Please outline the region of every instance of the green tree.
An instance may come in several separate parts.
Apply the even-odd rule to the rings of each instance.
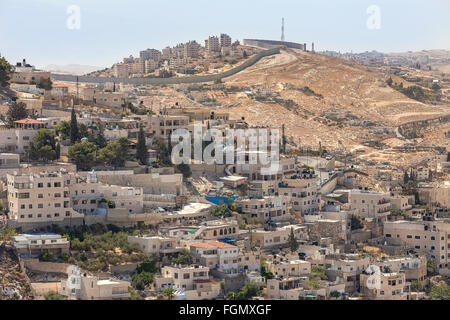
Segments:
[[[141,127],[138,136],[138,138],[136,150],[136,158],[139,160],[140,164],[144,165],[147,163],[148,159],[148,152],[146,144],[146,139],[144,131],[142,127],[141,125]]]
[[[56,144],[56,137],[54,132],[50,130],[46,129],[40,129],[36,135],[33,138],[30,144],[29,154],[29,158],[33,160],[42,160],[46,162],[49,160],[53,160],[57,159]]]
[[[341,295],[342,294],[338,291],[333,291],[330,293],[330,297],[335,298],[339,298]]]
[[[213,207],[212,211],[212,215],[215,217],[220,217],[224,218],[229,217],[231,216],[231,212],[230,208],[226,205],[222,205],[214,207]]]
[[[53,84],[50,78],[42,78],[37,86],[38,87],[45,90],[51,90],[52,88],[52,84]]]
[[[84,138],[91,138],[90,140],[95,140],[91,137],[90,137],[88,127],[84,124],[82,123],[78,123],[78,133],[79,139]]]
[[[188,250],[184,249],[182,251],[178,253],[175,257],[172,257],[171,262],[175,264],[189,265],[192,264],[193,260],[193,258],[191,254]]]
[[[13,128],[15,125],[15,121],[21,120],[26,118],[29,116],[28,111],[26,107],[26,104],[22,102],[15,102],[11,105],[10,105],[6,114],[7,120],[7,124],[9,128]]]
[[[132,286],[138,290],[142,291],[143,290],[152,283],[154,278],[154,274],[147,272],[140,272],[142,273],[137,273],[132,276]]]
[[[260,288],[258,284],[251,282],[247,282],[237,295],[236,298],[236,300],[248,300],[260,294]]]
[[[297,240],[295,236],[293,228],[291,228],[291,231],[288,237],[288,244],[290,249],[292,253],[296,252],[299,247],[298,241]]]
[[[61,135],[63,139],[66,139],[70,137],[70,122],[68,121],[62,121],[60,124],[54,127],[56,134]]]
[[[131,287],[129,288],[128,289],[128,290],[130,294],[129,300],[144,300],[144,298],[140,295],[133,289]]]
[[[325,268],[317,266],[312,266],[311,269],[311,276],[315,278],[319,278],[322,280],[328,280],[328,275],[327,277]]]
[[[0,233],[0,240],[3,241],[8,241],[12,240],[13,237],[18,235],[16,231],[14,229],[8,228],[4,228]]]
[[[55,151],[56,153],[56,159],[59,159],[61,155],[61,148],[59,142],[58,144],[57,142]]]
[[[77,166],[78,169],[89,170],[95,163],[97,147],[94,143],[90,142],[78,142],[68,148],[68,155],[69,159],[73,161]]]
[[[183,163],[176,166],[176,167],[179,172],[182,173],[184,178],[188,178],[192,176],[192,173],[189,165]]]
[[[70,140],[73,145],[80,137],[79,136],[79,131],[76,114],[73,106],[72,108],[71,116],[70,129]]]
[[[13,71],[12,72],[12,67],[4,57],[1,57],[0,60],[0,85],[1,87],[5,87],[9,85],[10,75]]]
[[[52,261],[54,258],[53,254],[48,252],[46,252],[42,253],[39,257],[39,260],[42,261],[47,261],[45,262]]]
[[[351,220],[351,230],[354,230],[363,229],[363,225],[359,216],[356,215],[352,215]]]
[[[422,286],[420,282],[417,280],[412,280],[411,283],[411,290],[415,292],[421,291],[422,290]]]
[[[436,273],[437,265],[436,260],[432,258],[428,258],[430,259],[427,259],[427,273],[428,275],[432,275]]]
[[[173,165],[171,159],[171,153],[168,146],[165,141],[161,138],[157,138],[156,140],[155,138],[153,145],[158,154],[160,163],[163,165],[167,166],[171,166]]]
[[[136,267],[136,272],[139,273],[145,272],[152,273],[156,273],[157,271],[156,264],[154,260],[148,260],[143,262]]]
[[[123,137],[110,143],[104,148],[100,149],[98,152],[97,160],[102,163],[106,165],[110,165],[115,167],[123,167],[125,163],[129,158],[129,151],[130,141],[126,138]]]
[[[171,288],[166,288],[163,292],[163,296],[167,298],[168,300],[172,300],[174,297],[175,290]]]
[[[99,148],[104,148],[107,144],[106,139],[104,135],[104,127],[102,123],[99,123],[98,126],[98,132],[96,137],[95,142]]]
[[[450,300],[450,285],[448,285],[443,282],[439,284],[433,286],[431,291],[430,298],[433,300]]]

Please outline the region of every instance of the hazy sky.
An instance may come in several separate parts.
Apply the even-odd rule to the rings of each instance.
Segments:
[[[151,48],[161,48],[190,40],[204,41],[209,35],[227,33],[234,39],[259,38],[280,40],[281,34],[281,18],[286,17],[286,41],[308,43],[315,42],[316,50],[352,51],[357,52],[376,50],[384,52],[415,51],[426,49],[450,49],[450,0],[442,0],[262,0],[111,0],[0,0],[0,53],[13,63],[25,57],[29,63],[41,67],[51,64],[82,64],[106,67],[131,54],[138,56],[140,50]],[[70,29],[66,26],[69,15],[66,10],[72,5],[80,7],[80,29]],[[370,16],[366,11],[372,4],[380,8],[380,29],[369,29],[366,24]]]

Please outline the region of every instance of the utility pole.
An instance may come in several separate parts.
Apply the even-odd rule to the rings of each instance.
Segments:
[[[281,41],[284,42],[285,42],[285,21],[283,16],[282,21],[282,25],[281,32],[282,30]]]

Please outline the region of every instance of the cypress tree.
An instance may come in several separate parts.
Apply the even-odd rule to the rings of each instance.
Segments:
[[[56,154],[56,159],[59,159],[61,154],[60,144],[58,142],[56,145],[56,150],[55,148]]]
[[[136,157],[139,161],[143,165],[147,163],[148,155],[148,153],[146,145],[146,140],[144,132],[142,127],[141,127],[138,135],[138,139],[136,153]]]
[[[98,127],[98,133],[96,139],[96,143],[99,148],[103,148],[106,147],[107,144],[106,139],[104,135],[104,128],[101,122],[99,122]]]
[[[73,144],[78,140],[79,136],[78,125],[76,116],[75,111],[73,106],[72,108],[71,118],[70,127],[70,139],[72,144]]]
[[[288,237],[288,244],[291,251],[291,252],[295,252],[299,247],[299,245],[296,238],[295,237],[293,228],[291,228],[291,232],[289,236]]]

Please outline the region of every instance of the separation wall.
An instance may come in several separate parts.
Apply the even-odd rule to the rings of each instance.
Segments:
[[[240,72],[254,64],[264,57],[280,53],[280,47],[277,47],[258,53],[240,65],[223,73],[211,75],[176,78],[114,78],[82,76],[78,77],[78,82],[99,83],[115,82],[119,83],[137,85],[165,85],[174,84],[195,83],[210,82],[228,77]],[[62,81],[77,82],[77,76],[71,75],[52,74],[51,77],[53,80]]]

